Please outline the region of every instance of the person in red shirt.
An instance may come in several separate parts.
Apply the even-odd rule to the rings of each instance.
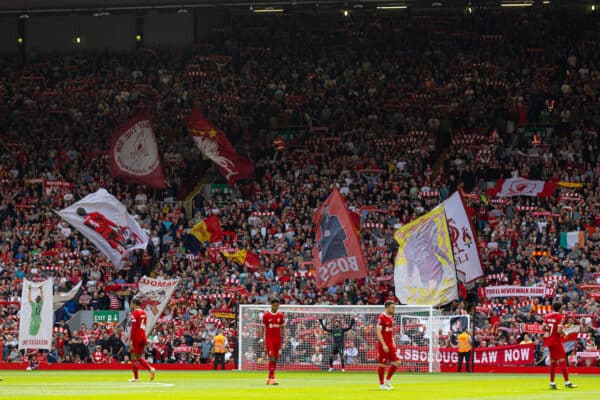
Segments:
[[[154,380],[155,374],[155,370],[143,357],[144,352],[147,340],[146,334],[147,314],[141,306],[141,302],[138,298],[131,299],[131,308],[132,310],[130,318],[131,327],[130,336],[130,351],[132,363],[133,377],[128,381],[133,382],[139,382],[138,371],[140,364],[149,371],[150,376],[150,380]]]
[[[261,334],[261,343],[264,339],[265,346],[269,360],[268,369],[269,367],[269,373],[267,381],[266,380],[267,385],[277,385],[278,383],[275,378],[275,373],[278,357],[281,356],[282,348],[282,335],[285,339],[285,322],[283,313],[279,311],[279,307],[280,303],[278,299],[271,299],[271,310],[265,312],[262,319]]]
[[[104,356],[101,349],[101,345],[100,347],[99,345],[95,347],[95,351],[92,356],[92,362],[95,364],[100,364],[104,362]]]
[[[578,386],[571,383],[569,379],[565,352],[562,341],[562,336],[564,336],[563,321],[564,317],[562,313],[564,307],[561,302],[555,302],[552,307],[554,312],[546,315],[544,319],[544,328],[545,332],[544,337],[544,345],[549,348],[550,358],[550,389],[557,389],[556,384],[554,381],[557,364],[560,368],[565,381],[565,386],[568,388],[575,388]]]
[[[393,388],[390,382],[393,375],[400,364],[399,358],[393,336],[394,326],[395,303],[389,300],[384,303],[385,312],[378,316],[376,328],[378,360],[379,365],[378,370],[379,381],[381,390],[392,390]],[[388,371],[388,373],[384,380],[386,366],[390,363],[392,364]]]

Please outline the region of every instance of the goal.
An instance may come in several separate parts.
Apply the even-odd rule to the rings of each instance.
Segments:
[[[349,328],[353,319],[355,324],[345,334],[343,352],[346,371],[372,371],[377,363],[376,334],[376,319],[384,310],[384,306],[349,306],[327,305],[308,306],[304,305],[283,305],[279,307],[285,316],[287,340],[283,344],[282,352],[277,368],[284,370],[329,370],[331,351],[333,347],[333,335],[322,329],[320,319],[329,330],[337,320],[342,327]],[[410,372],[440,372],[440,359],[436,357],[439,347],[439,332],[443,324],[440,312],[431,306],[396,306],[394,336],[401,364],[400,370]],[[267,368],[267,358],[264,345],[259,335],[263,313],[270,309],[270,305],[240,305],[239,320],[238,365],[240,370],[263,370]],[[334,359],[333,369],[341,370],[340,358],[338,354]]]

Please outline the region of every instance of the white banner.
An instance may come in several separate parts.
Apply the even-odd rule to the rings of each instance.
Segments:
[[[151,278],[143,275],[138,284],[138,292],[135,298],[137,298],[141,301],[142,305],[147,314],[146,335],[150,333],[173,294],[180,279],[164,280]]]
[[[89,195],[70,206],[60,211],[56,211],[57,214],[85,236],[112,262],[116,269],[120,269],[126,256],[137,249],[146,249],[148,242],[148,238],[132,215],[128,213],[126,207],[104,189],[100,189],[96,192]]]
[[[50,278],[42,282],[32,282],[26,279],[23,280],[21,300],[18,349],[51,349],[53,324],[53,278]]]
[[[442,203],[445,211],[451,243],[452,245],[455,264],[458,273],[458,277],[466,283],[470,283],[484,275],[476,240],[473,230],[465,209],[463,201],[459,192],[456,192]]]
[[[545,287],[541,286],[534,287],[512,286],[489,286],[487,287],[481,288],[483,297],[491,298],[498,297],[545,297],[548,292],[549,294],[549,289]]]
[[[556,181],[551,181],[529,180],[521,177],[512,178],[503,180],[501,179],[496,182],[496,186],[489,191],[489,194],[494,196],[501,197],[522,196],[547,197],[552,195],[556,189],[557,183]]]

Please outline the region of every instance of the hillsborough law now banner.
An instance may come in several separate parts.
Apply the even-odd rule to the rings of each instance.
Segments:
[[[117,269],[121,268],[123,261],[128,254],[138,249],[146,249],[148,242],[148,238],[132,215],[128,213],[124,205],[104,189],[99,190],[87,196],[70,206],[56,213],[67,222],[89,239],[113,264]]]
[[[546,197],[552,196],[557,186],[557,181],[546,181],[530,180],[519,177],[515,178],[505,179],[499,179],[496,183],[495,187],[487,191],[487,195],[500,197],[523,196]]]
[[[514,345],[480,348],[475,348],[474,361],[475,365],[498,366],[506,366],[533,365],[535,361],[535,344],[525,344],[523,345]],[[409,361],[415,363],[428,363],[429,359],[428,357],[429,351],[428,347],[405,346],[398,346],[398,355],[401,361]],[[439,348],[434,355],[437,361],[443,364],[458,364],[458,353],[456,348]]]
[[[117,128],[111,139],[111,177],[120,178],[129,183],[136,183],[158,188],[165,188],[166,186],[155,135],[152,127],[150,114],[147,110]]]
[[[179,279],[166,280],[152,278],[145,276],[143,276],[138,283],[138,292],[135,297],[141,301],[142,305],[147,314],[146,334],[148,335],[152,330],[155,324],[172,296],[179,281]]]
[[[318,287],[322,288],[334,285],[347,279],[360,279],[367,276],[367,268],[358,236],[347,206],[337,187],[319,208],[312,218],[316,233],[316,245],[313,249],[313,262],[317,273],[316,282]]]
[[[432,211],[400,228],[395,233],[394,237],[399,245],[398,252],[395,259],[394,278],[396,296],[402,304],[415,305],[442,305],[458,298],[456,272],[447,223],[443,207],[437,207]]]
[[[455,265],[458,272],[458,276],[467,283],[470,283],[484,275],[479,252],[471,223],[467,215],[460,192],[456,192],[442,203],[446,216],[450,239],[452,246]]]
[[[534,287],[514,286],[489,286],[487,287],[479,288],[479,296],[482,297],[492,298],[497,297],[544,297],[553,295],[553,289],[549,287],[539,286]]]
[[[26,279],[23,280],[21,298],[20,319],[18,345],[18,349],[45,349],[50,350],[52,342],[53,316],[53,277],[41,282],[32,282]]]

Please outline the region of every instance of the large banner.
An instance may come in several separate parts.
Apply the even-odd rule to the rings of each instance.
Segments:
[[[239,155],[230,142],[223,131],[217,128],[206,119],[196,106],[192,112],[186,119],[186,125],[198,148],[206,158],[210,159],[217,167],[219,171],[226,179],[229,184],[232,184],[239,180],[248,178],[253,172],[254,166],[250,160]]]
[[[458,298],[457,280],[448,227],[443,207],[438,207],[430,212],[402,227],[396,231],[394,237],[399,245],[398,252],[395,259],[394,277],[396,294],[401,303],[411,305],[442,305]]]
[[[460,192],[456,192],[442,203],[445,211],[455,264],[459,278],[463,278],[465,283],[470,283],[484,275],[478,247],[474,234],[472,225],[467,215],[463,201]]]
[[[317,287],[322,288],[334,285],[347,279],[360,279],[367,276],[367,268],[358,236],[347,206],[337,187],[319,208],[313,216],[313,223],[316,233],[316,245],[313,249],[313,261],[316,271],[316,281]]]
[[[497,366],[506,366],[533,365],[535,362],[535,344],[518,345],[512,345],[481,348],[475,348],[474,357],[474,362],[476,365]],[[397,353],[401,361],[409,361],[415,363],[428,363],[429,359],[429,348],[425,347],[409,346],[398,346]],[[440,348],[433,354],[437,361],[443,364],[458,364],[458,353],[456,348]]]
[[[505,179],[499,179],[496,183],[495,187],[487,191],[488,195],[500,197],[523,196],[546,197],[552,196],[557,186],[557,181],[549,181],[529,180],[519,177],[515,178]]]
[[[529,287],[519,286],[510,286],[507,285],[503,286],[491,286],[479,288],[479,293],[480,297],[494,298],[495,297],[544,297],[552,293],[553,290],[544,286]]]
[[[155,135],[151,123],[151,119],[149,111],[144,111],[118,128],[114,133],[111,139],[111,177],[120,178],[129,183],[136,183],[158,188],[166,187],[164,176]]]
[[[18,345],[18,349],[43,349],[50,350],[52,343],[53,317],[53,277],[41,282],[32,282],[26,279],[23,280],[21,298],[20,319]]]
[[[72,205],[60,211],[55,211],[58,215],[89,239],[113,264],[116,268],[120,269],[127,255],[138,249],[146,249],[148,242],[148,238],[132,215],[128,213],[124,205],[104,189],[99,189],[98,191],[85,197]]]
[[[150,333],[173,294],[180,279],[165,280],[152,278],[143,275],[138,284],[138,292],[135,297],[141,301],[143,307],[147,314],[146,335]]]

